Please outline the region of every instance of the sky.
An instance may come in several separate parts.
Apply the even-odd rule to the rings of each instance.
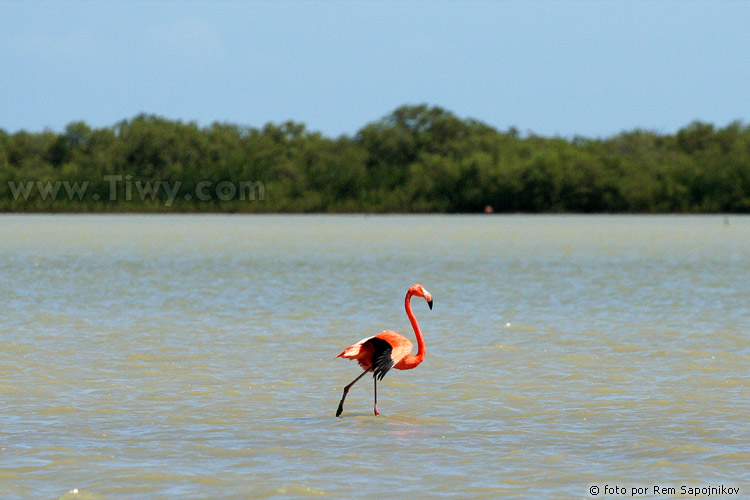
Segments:
[[[93,127],[108,127],[143,112],[206,126],[215,121],[253,127],[293,120],[327,136],[354,135],[360,128],[385,116],[401,105],[422,103],[442,107],[462,118],[477,119],[501,131],[514,127],[525,135],[602,138],[637,129],[670,134],[698,119],[722,127],[735,120],[750,123],[750,2],[740,1],[421,1],[139,1],[41,1],[1,0],[0,5],[0,130],[63,131],[68,123],[81,120]]]

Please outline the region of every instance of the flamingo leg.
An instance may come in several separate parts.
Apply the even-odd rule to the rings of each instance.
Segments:
[[[377,379],[374,375],[373,377],[374,383],[374,412],[375,416],[379,416],[380,414],[377,404]]]
[[[343,394],[336,413],[336,417],[339,417],[343,411],[343,407],[344,401],[350,388],[367,373],[369,369],[367,369],[350,383],[344,387]]]

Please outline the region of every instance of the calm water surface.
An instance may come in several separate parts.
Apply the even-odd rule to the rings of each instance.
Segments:
[[[465,216],[2,216],[0,221],[0,497],[42,499],[201,498],[589,498],[592,485],[604,492],[605,485],[630,488],[661,486],[739,486],[741,496],[750,495],[750,217]],[[354,362],[333,358],[345,346],[387,328],[412,336],[402,303],[407,287],[416,281],[426,286],[436,299],[431,312],[420,298],[412,303],[428,343],[426,361],[413,371],[391,371],[379,386],[380,418],[372,415],[372,384],[367,377],[351,389],[342,419],[333,417],[343,387],[360,372]]]

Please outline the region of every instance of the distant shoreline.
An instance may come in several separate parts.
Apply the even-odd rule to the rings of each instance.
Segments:
[[[722,214],[750,213],[750,127],[737,121],[722,128],[696,121],[670,136],[636,129],[606,139],[521,137],[517,130],[500,131],[473,119],[460,119],[442,108],[419,105],[398,107],[391,114],[360,129],[353,137],[326,138],[298,123],[268,124],[260,129],[215,123],[208,127],[143,114],[108,128],[93,129],[82,122],[71,122],[63,133],[47,131],[37,133],[0,131],[0,212],[67,213],[481,213]]]

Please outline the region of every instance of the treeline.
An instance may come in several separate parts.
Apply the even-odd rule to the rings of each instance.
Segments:
[[[490,206],[497,212],[750,212],[750,127],[737,121],[723,128],[696,121],[670,136],[636,129],[606,139],[523,137],[514,128],[502,132],[476,120],[462,119],[441,108],[421,105],[400,107],[382,119],[366,125],[352,137],[329,138],[307,130],[304,124],[291,122],[255,128],[219,123],[205,127],[144,114],[107,128],[93,129],[83,122],[70,123],[64,132],[0,132],[0,211],[166,211],[247,212],[479,212]]]

